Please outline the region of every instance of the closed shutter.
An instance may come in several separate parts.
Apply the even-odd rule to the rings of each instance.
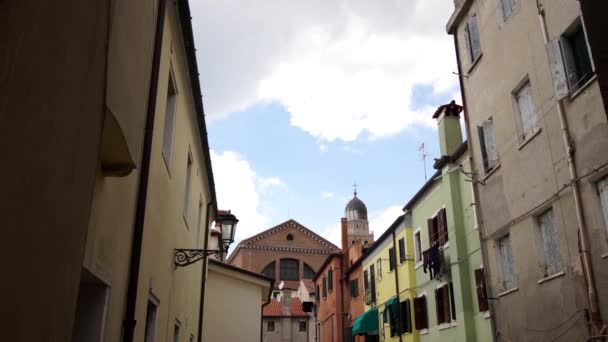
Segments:
[[[364,273],[364,289],[366,292],[369,288],[369,275],[367,270],[365,270]]]
[[[437,324],[441,324],[445,322],[444,307],[443,293],[442,288],[434,289],[435,295],[436,312]]]
[[[535,107],[533,101],[532,91],[530,82],[528,80],[517,92],[516,97],[518,105],[520,117],[521,129],[521,138],[524,139],[528,137],[534,130],[536,126],[536,118]]]
[[[416,329],[420,330],[428,328],[428,321],[426,301],[426,296],[421,296],[423,297],[414,298],[414,317]]]
[[[405,241],[402,237],[399,241],[399,252],[400,262],[403,263],[406,259]]]
[[[333,269],[330,268],[328,272],[328,290],[331,291],[333,290]]]
[[[495,129],[493,119],[489,118],[488,120],[484,121],[483,126],[483,137],[486,151],[487,165],[488,169],[494,168],[498,163],[498,152],[496,144],[495,135]]]
[[[515,281],[513,269],[513,258],[511,246],[510,236],[508,235],[499,240],[499,248],[501,257],[502,279],[504,289],[507,290],[515,287]]]
[[[323,296],[324,300],[327,296],[327,281],[326,277],[323,277],[322,284]]]
[[[607,235],[608,233],[608,177],[603,178],[598,184],[598,191],[600,198],[600,202],[604,220],[604,226],[606,230]]]
[[[451,314],[451,318],[452,320],[456,320],[456,307],[455,303],[454,290],[453,284],[451,281],[449,284],[449,294],[450,302]]]
[[[372,302],[375,302],[376,298],[376,294],[375,279],[374,265],[372,264],[370,267],[370,282],[371,298]]]
[[[401,316],[402,314],[400,325],[401,333],[411,333],[412,331],[411,314],[410,303],[409,299],[404,300],[406,301],[401,302]]]
[[[438,242],[437,237],[438,239],[437,235],[436,222],[434,218],[431,218],[427,220],[428,231],[429,239],[429,246],[431,246],[437,242]]]
[[[481,268],[474,271],[475,276],[476,290],[478,303],[478,307],[480,312],[489,311],[485,281],[485,275],[484,270],[485,269]]]
[[[484,126],[483,125],[477,127],[480,146],[480,150],[482,158],[484,169],[486,171],[490,170],[489,162],[487,154],[487,148],[485,142]]]
[[[559,272],[563,270],[563,265],[560,253],[559,241],[553,215],[553,211],[551,209],[539,216],[538,220],[542,238],[542,248],[544,253],[545,265],[545,277]]]
[[[316,301],[319,301],[320,296],[320,292],[319,285],[316,285],[316,294],[315,292]]]
[[[395,269],[396,261],[395,249],[394,248],[390,248],[389,251],[389,267],[390,271],[393,271]]]
[[[476,58],[481,54],[480,39],[477,18],[476,14],[469,17],[467,22],[471,55],[471,62],[475,61]]]

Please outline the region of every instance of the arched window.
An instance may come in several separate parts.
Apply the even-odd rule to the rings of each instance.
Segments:
[[[280,259],[280,280],[300,280],[299,273],[299,260],[295,259]]]
[[[304,263],[303,268],[303,278],[306,279],[313,279],[315,274],[315,272],[313,268],[308,265],[309,264]]]
[[[294,236],[292,234],[288,234],[286,238],[289,242],[290,241],[294,240]]]
[[[275,268],[276,262],[274,261],[270,263],[260,272],[267,277],[275,279]]]

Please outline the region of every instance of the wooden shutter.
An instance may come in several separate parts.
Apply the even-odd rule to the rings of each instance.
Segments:
[[[608,233],[608,177],[604,177],[598,184],[598,191],[600,198],[600,202],[604,220],[604,226],[606,230],[607,235]]]
[[[402,237],[399,241],[399,250],[400,262],[403,263],[406,259],[405,241]]]
[[[489,118],[488,120],[484,121],[483,126],[483,135],[486,150],[486,154],[487,162],[488,169],[492,169],[497,165],[498,161],[498,152],[495,139],[495,129],[493,119]]]
[[[437,232],[434,218],[431,218],[427,220],[428,233],[429,237],[429,246],[431,246],[435,243],[437,242]]]
[[[478,302],[478,307],[480,312],[488,311],[489,308],[485,283],[485,277],[484,268],[476,269],[474,272],[475,276],[476,290]]]
[[[375,302],[376,298],[376,294],[375,279],[374,265],[372,264],[370,267],[370,282],[371,298],[372,302]]]
[[[471,62],[475,61],[475,60],[481,53],[480,40],[478,24],[477,20],[477,16],[474,14],[468,18],[467,24],[469,37],[469,41],[471,54]]]
[[[522,138],[527,138],[534,130],[537,124],[536,119],[537,121],[536,115],[535,108],[533,100],[531,84],[528,80],[517,92],[517,100],[520,116],[521,124]]]
[[[563,263],[561,258],[559,241],[553,215],[553,210],[551,209],[539,216],[538,220],[541,232],[545,262],[545,277],[559,272],[563,270]]]
[[[426,301],[426,296],[421,296],[423,297],[414,298],[414,315],[415,325],[417,330],[428,329],[428,321]]]
[[[327,280],[325,276],[324,275],[322,282],[323,298],[326,298],[327,296]]]
[[[369,288],[369,277],[368,272],[366,269],[364,272],[364,289],[366,292]]]
[[[478,126],[477,128],[481,154],[483,162],[484,170],[487,171],[490,169],[489,162],[487,154],[487,149],[485,141],[484,127],[483,123],[482,126]]]
[[[567,72],[565,64],[563,59],[560,38],[556,38],[547,43],[546,47],[549,61],[550,69],[553,81],[555,99],[559,101],[569,95]]]
[[[394,248],[390,248],[389,251],[389,267],[390,271],[393,271],[395,269],[396,261],[395,249]]]
[[[456,320],[456,308],[455,304],[454,289],[453,284],[451,281],[449,284],[449,294],[450,302],[451,314],[451,318],[452,320]]]
[[[437,221],[438,233],[439,237],[438,238],[440,245],[444,245],[448,240],[448,236],[447,221],[446,209],[442,208],[438,213],[436,220]]]
[[[331,291],[333,290],[333,269],[330,268],[328,272],[328,290]]]
[[[513,266],[513,258],[510,237],[511,236],[507,235],[499,240],[499,246],[501,258],[502,278],[504,290],[508,290],[515,287],[515,280]]]
[[[411,312],[409,299],[404,300],[406,301],[401,302],[401,313],[400,328],[400,332],[401,334],[406,333],[412,333]]]
[[[445,323],[444,306],[443,293],[442,288],[434,289],[435,295],[436,312],[437,322],[439,324]]]

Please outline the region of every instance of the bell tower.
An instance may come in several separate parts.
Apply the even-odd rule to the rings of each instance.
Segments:
[[[357,183],[354,184],[354,196],[348,203],[345,208],[345,216],[347,223],[347,240],[350,246],[356,241],[361,241],[364,245],[372,243],[374,241],[373,232],[369,232],[369,225],[366,206],[357,196]]]

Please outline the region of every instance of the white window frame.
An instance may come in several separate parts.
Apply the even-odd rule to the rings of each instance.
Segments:
[[[538,249],[541,256],[541,269],[543,277],[548,277],[564,271],[563,259],[561,255],[558,231],[553,208],[549,208],[536,216],[537,231]]]
[[[602,217],[607,241],[608,239],[608,176],[605,176],[597,182],[597,192],[598,190],[600,208],[602,213]]]
[[[146,325],[144,328],[145,334],[144,338],[144,342],[155,342],[157,338],[157,332],[159,308],[159,300],[155,296],[150,293],[147,304],[148,305],[152,304],[155,308],[153,319],[151,320],[148,319],[148,311],[146,307]]]
[[[467,48],[469,56],[469,61],[471,65],[476,64],[476,61],[480,58],[482,54],[478,17],[476,13],[472,13],[468,18],[464,28],[465,32],[465,41]],[[477,40],[478,50],[475,50],[474,43],[475,39]]]
[[[184,199],[183,216],[186,223],[186,227],[188,227],[188,222],[190,207],[190,202],[192,182],[192,175],[193,163],[194,163],[191,151],[188,148],[187,159],[186,174],[184,194]]]
[[[484,170],[486,174],[490,173],[493,169],[497,167],[499,163],[499,157],[497,145],[496,140],[496,133],[494,121],[492,117],[489,117],[488,119],[482,122],[480,126],[477,126],[478,130],[478,135]]]
[[[377,276],[377,280],[378,282],[382,280],[382,260],[383,259],[379,258],[378,259],[376,262]]]
[[[516,112],[516,118],[518,130],[518,134],[520,142],[524,142],[532,138],[537,133],[538,127],[538,115],[534,101],[534,97],[531,82],[528,76],[526,76],[515,89],[512,93],[515,112]],[[527,100],[522,96],[526,93],[530,94]],[[525,121],[524,116],[529,116]],[[527,112],[523,112],[524,109]]]
[[[423,263],[422,256],[422,246],[421,233],[421,229],[419,226],[414,232],[414,240],[415,260],[415,268],[417,268],[421,267]],[[416,239],[416,235],[418,235],[418,239]]]
[[[172,156],[176,122],[178,90],[174,78],[172,68],[169,68],[169,76],[167,84],[167,93],[165,109],[165,116],[163,134],[162,155],[168,170],[170,171],[171,167]]]
[[[202,214],[204,203],[202,197],[200,197],[199,200],[198,210],[197,219],[197,223],[196,230],[197,228],[196,243],[196,248],[200,248],[201,244],[202,220]]]

